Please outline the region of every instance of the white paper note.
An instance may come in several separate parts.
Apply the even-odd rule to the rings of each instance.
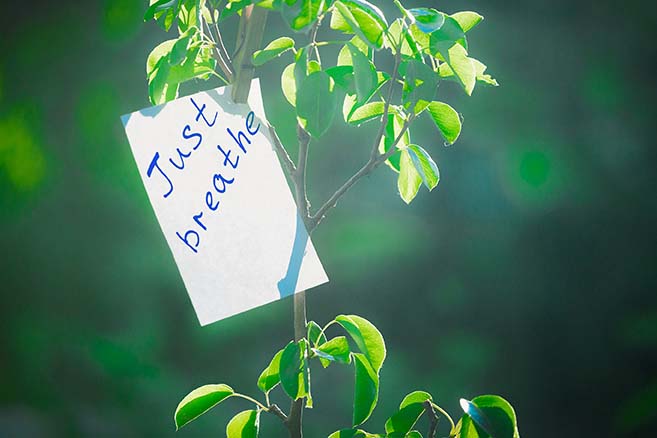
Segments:
[[[328,279],[304,226],[297,213],[296,206],[273,146],[267,126],[258,79],[252,83],[248,105],[233,103],[230,87],[223,87],[189,96],[123,116],[122,120],[140,173],[150,200],[183,279],[201,325],[205,325],[306,289],[325,283]]]

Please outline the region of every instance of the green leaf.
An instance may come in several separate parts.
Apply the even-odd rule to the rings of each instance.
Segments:
[[[376,88],[378,84],[376,68],[366,55],[353,44],[348,44],[349,52],[351,56],[354,72],[356,94],[358,98],[357,102],[361,105],[367,102]]]
[[[471,95],[474,89],[476,81],[476,73],[474,65],[471,59],[467,57],[467,52],[461,45],[456,44],[447,51],[445,57],[445,61],[454,73],[459,83],[460,83],[467,95]]]
[[[159,104],[176,98],[180,84],[195,78],[207,79],[213,73],[216,66],[216,60],[211,57],[210,49],[206,47],[201,47],[199,43],[194,43],[190,46],[182,64],[178,65],[171,65],[168,61],[167,57],[176,40],[169,40],[155,48],[151,53],[147,61],[147,69],[149,85],[149,95],[152,103]],[[158,56],[159,60],[155,61]]]
[[[187,57],[188,51],[192,37],[196,34],[198,28],[192,27],[182,34],[176,41],[172,47],[169,56],[169,63],[172,65],[177,65],[182,63]]]
[[[388,27],[388,24],[384,14],[379,8],[372,3],[368,1],[364,0],[341,0],[346,4],[352,8],[357,8],[365,12],[377,20],[384,29]]]
[[[312,351],[320,358],[330,362],[351,363],[350,349],[347,340],[343,335],[330,340],[315,348]],[[321,362],[323,363],[325,369],[328,365],[328,363]]]
[[[212,384],[205,385],[194,390],[184,397],[177,407],[174,415],[174,419],[177,430],[195,419],[226,399],[232,396],[234,392],[232,388],[224,384]]]
[[[281,37],[269,43],[264,49],[254,52],[253,57],[253,64],[256,66],[260,66],[273,59],[294,48],[294,39],[287,37]]]
[[[408,205],[414,199],[417,194],[422,183],[422,179],[415,167],[409,153],[408,149],[402,149],[400,159],[400,169],[398,177],[398,189],[401,197]]]
[[[174,45],[177,41],[177,39],[172,39],[163,42],[156,46],[150,53],[147,59],[146,67],[147,77],[150,79],[155,72],[157,67],[158,62],[164,57],[169,55]]]
[[[336,1],[334,4],[334,9],[331,20],[331,28],[342,31],[346,33],[354,33],[370,46],[377,49],[382,47],[384,30],[388,26],[383,26],[380,21],[379,17],[356,5],[356,2],[350,2]]]
[[[419,432],[415,430],[408,432],[405,437],[406,438],[423,438],[420,432]]]
[[[296,106],[296,93],[297,95],[296,83],[294,73],[295,67],[295,63],[292,63],[285,68],[282,73],[281,78],[281,88],[284,95],[287,101],[294,107]]]
[[[309,73],[308,70],[308,50],[304,47],[299,50],[296,55],[296,60],[294,70],[294,77],[296,86],[296,90],[299,90],[307,77]]]
[[[411,144],[413,145],[408,145],[408,152],[411,159],[416,170],[422,179],[423,182],[430,191],[437,186],[440,177],[439,170],[437,166],[430,156],[424,149],[417,145]]]
[[[485,73],[487,66],[481,62],[473,58],[470,58],[474,66],[475,72],[476,80],[490,86],[499,86],[498,82],[488,74]]]
[[[444,23],[439,29],[431,33],[429,37],[430,48],[435,55],[437,53],[444,56],[444,52],[455,44],[459,44],[465,49],[467,49],[467,41],[464,30],[463,30],[458,22],[454,18],[444,15]]]
[[[469,11],[462,11],[451,15],[452,18],[456,20],[464,32],[467,32],[478,24],[482,21],[484,17],[479,14],[475,12]]]
[[[431,395],[422,391],[416,391],[407,395],[401,403],[398,411],[385,422],[385,429],[387,434],[397,433],[403,436],[410,432],[425,410],[424,406],[424,402],[432,399]]]
[[[407,28],[402,19],[396,19],[390,26],[385,35],[385,47],[391,49],[393,55],[397,54],[397,50],[401,50],[402,59],[409,58],[413,58],[421,61],[421,51],[416,42],[412,34],[408,32]]]
[[[459,420],[450,434],[452,436],[455,438],[491,438],[487,433],[483,432],[480,434],[471,418],[466,414]]]
[[[429,34],[441,28],[441,27],[445,21],[444,15],[438,11],[432,8],[414,8],[407,11],[414,17],[416,26],[424,33]]]
[[[290,342],[283,351],[280,362],[280,368],[279,372],[280,376],[281,384],[285,392],[294,400],[307,396],[308,382],[308,378],[305,354],[305,343],[302,339],[299,343],[294,342]]]
[[[167,31],[169,30],[174,20],[178,13],[180,6],[180,0],[157,0],[159,1],[152,2],[146,11],[144,17],[144,22],[153,19],[157,20],[158,24]]]
[[[374,371],[378,375],[386,356],[386,349],[384,339],[378,329],[370,322],[364,318],[356,315],[340,315],[334,319],[336,320],[352,338],[359,349],[369,361]]]
[[[309,74],[320,71],[321,70],[321,66],[318,61],[314,60],[309,60],[307,64],[307,73]]]
[[[349,94],[355,94],[355,86],[353,66],[349,65],[339,65],[326,69],[326,73],[332,78],[337,86],[342,89]]]
[[[379,145],[379,153],[386,153],[392,146],[394,141],[399,135],[403,129],[404,121],[399,114],[390,114],[389,117],[384,136]],[[390,156],[390,158],[385,163],[393,170],[398,173],[400,170],[400,153],[398,152]],[[410,133],[407,129],[396,147],[398,148],[402,148],[410,143]]]
[[[226,428],[226,434],[227,438],[257,438],[259,431],[259,411],[253,410],[247,410],[239,413],[231,419]]]
[[[466,414],[480,427],[490,434],[494,438],[519,438],[516,415],[514,410],[510,403],[501,397],[494,395],[481,395],[469,401],[461,399],[461,406]]]
[[[281,1],[281,12],[284,19],[292,30],[299,32],[304,30],[315,23],[319,15],[322,2],[317,0],[297,0],[293,1]]]
[[[379,380],[377,372],[372,368],[370,360],[364,354],[356,353],[352,353],[355,367],[355,385],[354,400],[353,425],[358,426],[368,419],[375,407],[378,400]]]
[[[304,30],[316,21],[320,12],[320,7],[322,6],[322,2],[317,0],[299,0],[291,1],[287,0],[281,2],[281,12],[284,19],[292,30],[299,32]]]
[[[328,438],[373,438],[381,436],[379,435],[373,435],[359,429],[343,429],[332,433]]]
[[[221,12],[220,21],[222,21],[233,15],[240,13],[243,9],[252,4],[253,4],[253,0],[229,0],[228,2]]]
[[[460,134],[462,125],[458,113],[448,104],[441,102],[431,102],[428,107],[429,114],[448,144],[452,144],[456,141]]]
[[[319,344],[324,344],[327,340],[326,335],[322,332],[322,328],[317,323],[313,321],[309,321],[307,324],[307,338],[310,344],[311,345],[316,347]]]
[[[338,100],[338,96],[334,91],[334,85],[333,81],[327,73],[323,71],[316,71],[307,76],[298,91],[296,100],[297,108],[297,114],[301,120],[305,123],[305,128],[314,138],[319,138],[328,130],[332,123],[337,110]]]
[[[280,363],[283,352],[282,349],[275,354],[270,363],[263,371],[259,377],[257,384],[259,389],[263,392],[267,393],[280,383],[280,376],[279,372],[280,368]]]
[[[359,125],[363,123],[381,116],[383,114],[385,105],[384,102],[372,102],[359,107],[350,114],[348,122],[353,125]]]
[[[407,109],[414,105],[421,100],[430,101],[434,99],[437,90],[439,77],[433,69],[421,61],[414,59],[410,59],[401,63],[400,68],[400,73],[404,80],[402,97]]]

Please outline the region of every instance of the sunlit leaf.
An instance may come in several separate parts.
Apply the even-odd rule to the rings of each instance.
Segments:
[[[444,15],[438,11],[432,8],[412,8],[407,11],[414,17],[414,21],[418,28],[424,33],[428,34],[440,29],[445,21]]]
[[[456,141],[460,134],[462,125],[458,113],[448,104],[441,102],[431,102],[428,107],[429,114],[448,144],[452,144]]]
[[[402,199],[408,204],[415,198],[423,181],[416,169],[410,156],[408,149],[401,149],[400,162],[400,168],[398,178],[398,190]]]
[[[256,67],[262,65],[286,52],[294,48],[294,40],[288,37],[281,37],[269,43],[264,49],[254,52],[253,57],[253,63]]]
[[[308,75],[298,91],[296,100],[297,114],[305,123],[306,130],[315,138],[321,137],[328,129],[331,125],[335,116],[337,110],[338,100],[338,95],[333,91],[334,85],[333,81],[327,73],[323,71],[317,71]]]
[[[359,125],[365,122],[379,117],[383,114],[385,105],[384,102],[372,102],[356,108],[350,115],[348,122],[354,125]]]
[[[227,438],[257,438],[259,431],[259,411],[253,410],[247,410],[239,413],[233,417],[227,425],[226,430],[226,434]]]
[[[281,356],[279,373],[282,386],[284,390],[291,398],[295,400],[306,396],[308,388],[308,378],[305,355],[305,344],[302,340],[297,343],[291,341],[285,348]]]
[[[375,66],[371,62],[366,55],[353,44],[348,45],[354,71],[356,93],[358,98],[358,103],[362,105],[368,100],[377,86],[378,80]]]
[[[284,19],[292,30],[297,31],[301,31],[307,28],[317,20],[322,2],[317,0],[298,0],[294,1],[285,1],[281,2],[281,12]]]
[[[378,400],[379,380],[377,372],[372,368],[370,360],[364,354],[356,353],[352,353],[355,369],[355,385],[354,398],[353,425],[358,426],[368,419],[375,407]]]
[[[326,335],[322,332],[322,328],[314,321],[309,321],[307,324],[307,338],[311,346],[316,346],[325,343],[327,340]]]
[[[451,15],[451,17],[457,21],[464,32],[467,32],[478,24],[482,21],[484,17],[479,14],[475,12],[469,11],[462,11]]]
[[[179,404],[175,412],[174,417],[176,428],[180,428],[202,415],[226,399],[232,396],[234,392],[232,388],[224,384],[213,384],[209,385],[205,385],[194,390],[187,395],[183,399]]]
[[[493,395],[483,395],[474,398],[470,401],[463,399],[461,401],[461,406],[466,414],[472,419],[474,423],[488,433],[494,438],[519,438],[516,415],[514,410],[508,401],[499,396]]]
[[[351,363],[350,349],[347,340],[343,335],[330,340],[312,350],[320,358],[330,362]],[[321,361],[325,368],[329,365],[327,362]]]
[[[408,152],[411,159],[416,170],[422,179],[423,182],[430,191],[437,186],[440,177],[439,170],[437,166],[429,154],[424,149],[417,145],[412,144],[408,146]]]
[[[347,2],[337,1],[333,4],[335,8],[331,20],[331,28],[348,33],[354,33],[369,45],[375,48],[380,48],[383,43],[383,35],[385,27],[381,24],[380,19],[366,10],[356,5],[355,2]]]
[[[387,434],[397,433],[403,436],[407,434],[413,427],[419,419],[425,410],[424,402],[432,399],[430,394],[422,391],[415,391],[405,397],[400,405],[399,410],[386,421],[385,428]]]
[[[334,319],[345,329],[352,338],[359,349],[369,361],[374,371],[378,374],[385,359],[386,353],[385,343],[383,337],[377,328],[370,322],[364,318],[356,315],[340,315]]]
[[[295,66],[294,62],[285,68],[282,73],[281,78],[281,88],[284,95],[286,99],[292,106],[296,106],[296,83],[294,75]]]
[[[279,372],[280,368],[280,363],[283,352],[283,350],[279,350],[272,359],[269,365],[263,371],[259,377],[257,384],[259,389],[266,394],[270,391],[280,383],[280,376]]]

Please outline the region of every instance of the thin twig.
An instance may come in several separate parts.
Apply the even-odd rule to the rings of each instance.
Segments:
[[[437,410],[448,419],[449,423],[450,421],[451,430],[455,430],[455,424],[453,420],[449,414],[442,408],[434,403],[433,403],[429,401],[434,409]]]
[[[251,397],[240,393],[233,393],[233,396],[237,397],[242,398],[253,403],[263,410],[268,410],[268,409],[265,405]]]
[[[279,158],[282,162],[286,172],[289,177],[293,178],[296,171],[296,167],[294,163],[290,157],[286,149],[282,144],[273,126],[269,124],[269,131],[273,141],[275,149]]]
[[[233,69],[232,61],[225,46],[221,32],[219,28],[218,23],[214,16],[214,11],[211,12],[212,23],[215,29],[217,37],[217,49],[225,64],[227,69],[231,72],[231,77]]]
[[[222,71],[226,77],[227,82],[230,82],[232,79],[232,70],[229,65],[230,61],[229,59],[223,57],[213,36],[211,28],[209,24],[204,18],[200,8],[198,15],[199,28],[200,32],[203,39],[207,38],[208,42],[212,47],[216,53],[215,57]],[[207,33],[204,31],[207,26]]]
[[[394,153],[398,152],[396,146],[408,129],[413,119],[413,115],[405,124],[388,151],[384,154],[380,154],[372,158],[364,165],[337,190],[310,219],[308,228],[309,234],[317,227],[326,214],[331,208],[335,207],[339,199],[354,185],[362,178],[368,175],[377,167],[391,157]]]
[[[384,104],[384,109],[382,117],[382,121],[375,139],[371,154],[371,158],[375,158],[378,153],[378,147],[387,127],[390,104],[394,91],[394,87],[398,74],[401,57],[401,50],[400,47],[397,51],[395,58],[395,62],[392,75],[390,79],[390,84],[387,98]]]

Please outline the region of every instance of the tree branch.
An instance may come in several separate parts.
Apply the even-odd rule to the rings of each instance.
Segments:
[[[299,149],[296,169],[293,180],[295,185],[297,205],[300,216],[303,218],[305,224],[308,225],[310,218],[310,204],[307,197],[306,182],[306,173],[308,153],[308,148],[311,138],[309,134],[301,125],[297,125],[297,135],[299,142]]]
[[[394,85],[398,75],[401,56],[401,51],[399,48],[395,57],[395,62],[392,75],[390,80],[390,84],[387,98],[384,104],[384,109],[382,117],[382,121],[375,139],[370,158],[373,159],[378,155],[378,148],[387,127],[389,115],[390,103],[392,99],[394,91]]]
[[[209,23],[202,19],[202,15],[199,11],[199,21],[201,24],[206,23],[209,36],[212,41],[214,49],[217,55],[216,58],[222,71],[226,75],[226,79],[230,82],[233,76],[233,71],[232,62],[225,48],[220,30],[214,16],[214,11],[210,11],[213,26],[214,25],[216,32],[217,40],[213,39],[212,29]]]
[[[285,423],[288,421],[288,417],[276,404],[272,404],[267,408],[266,412],[270,413],[278,417]]]
[[[274,127],[272,125],[268,125],[269,131],[274,144],[275,149],[279,158],[283,164],[285,170],[287,174],[290,178],[294,178],[296,171],[296,167],[282,143],[276,132]]]
[[[307,226],[310,233],[317,227],[326,214],[331,208],[335,207],[340,198],[354,185],[363,177],[369,175],[372,171],[398,151],[396,147],[398,143],[407,131],[414,117],[411,116],[393,142],[389,150],[384,154],[379,154],[370,158],[366,164],[364,165],[337,190],[320,208],[314,215],[312,215]]]

